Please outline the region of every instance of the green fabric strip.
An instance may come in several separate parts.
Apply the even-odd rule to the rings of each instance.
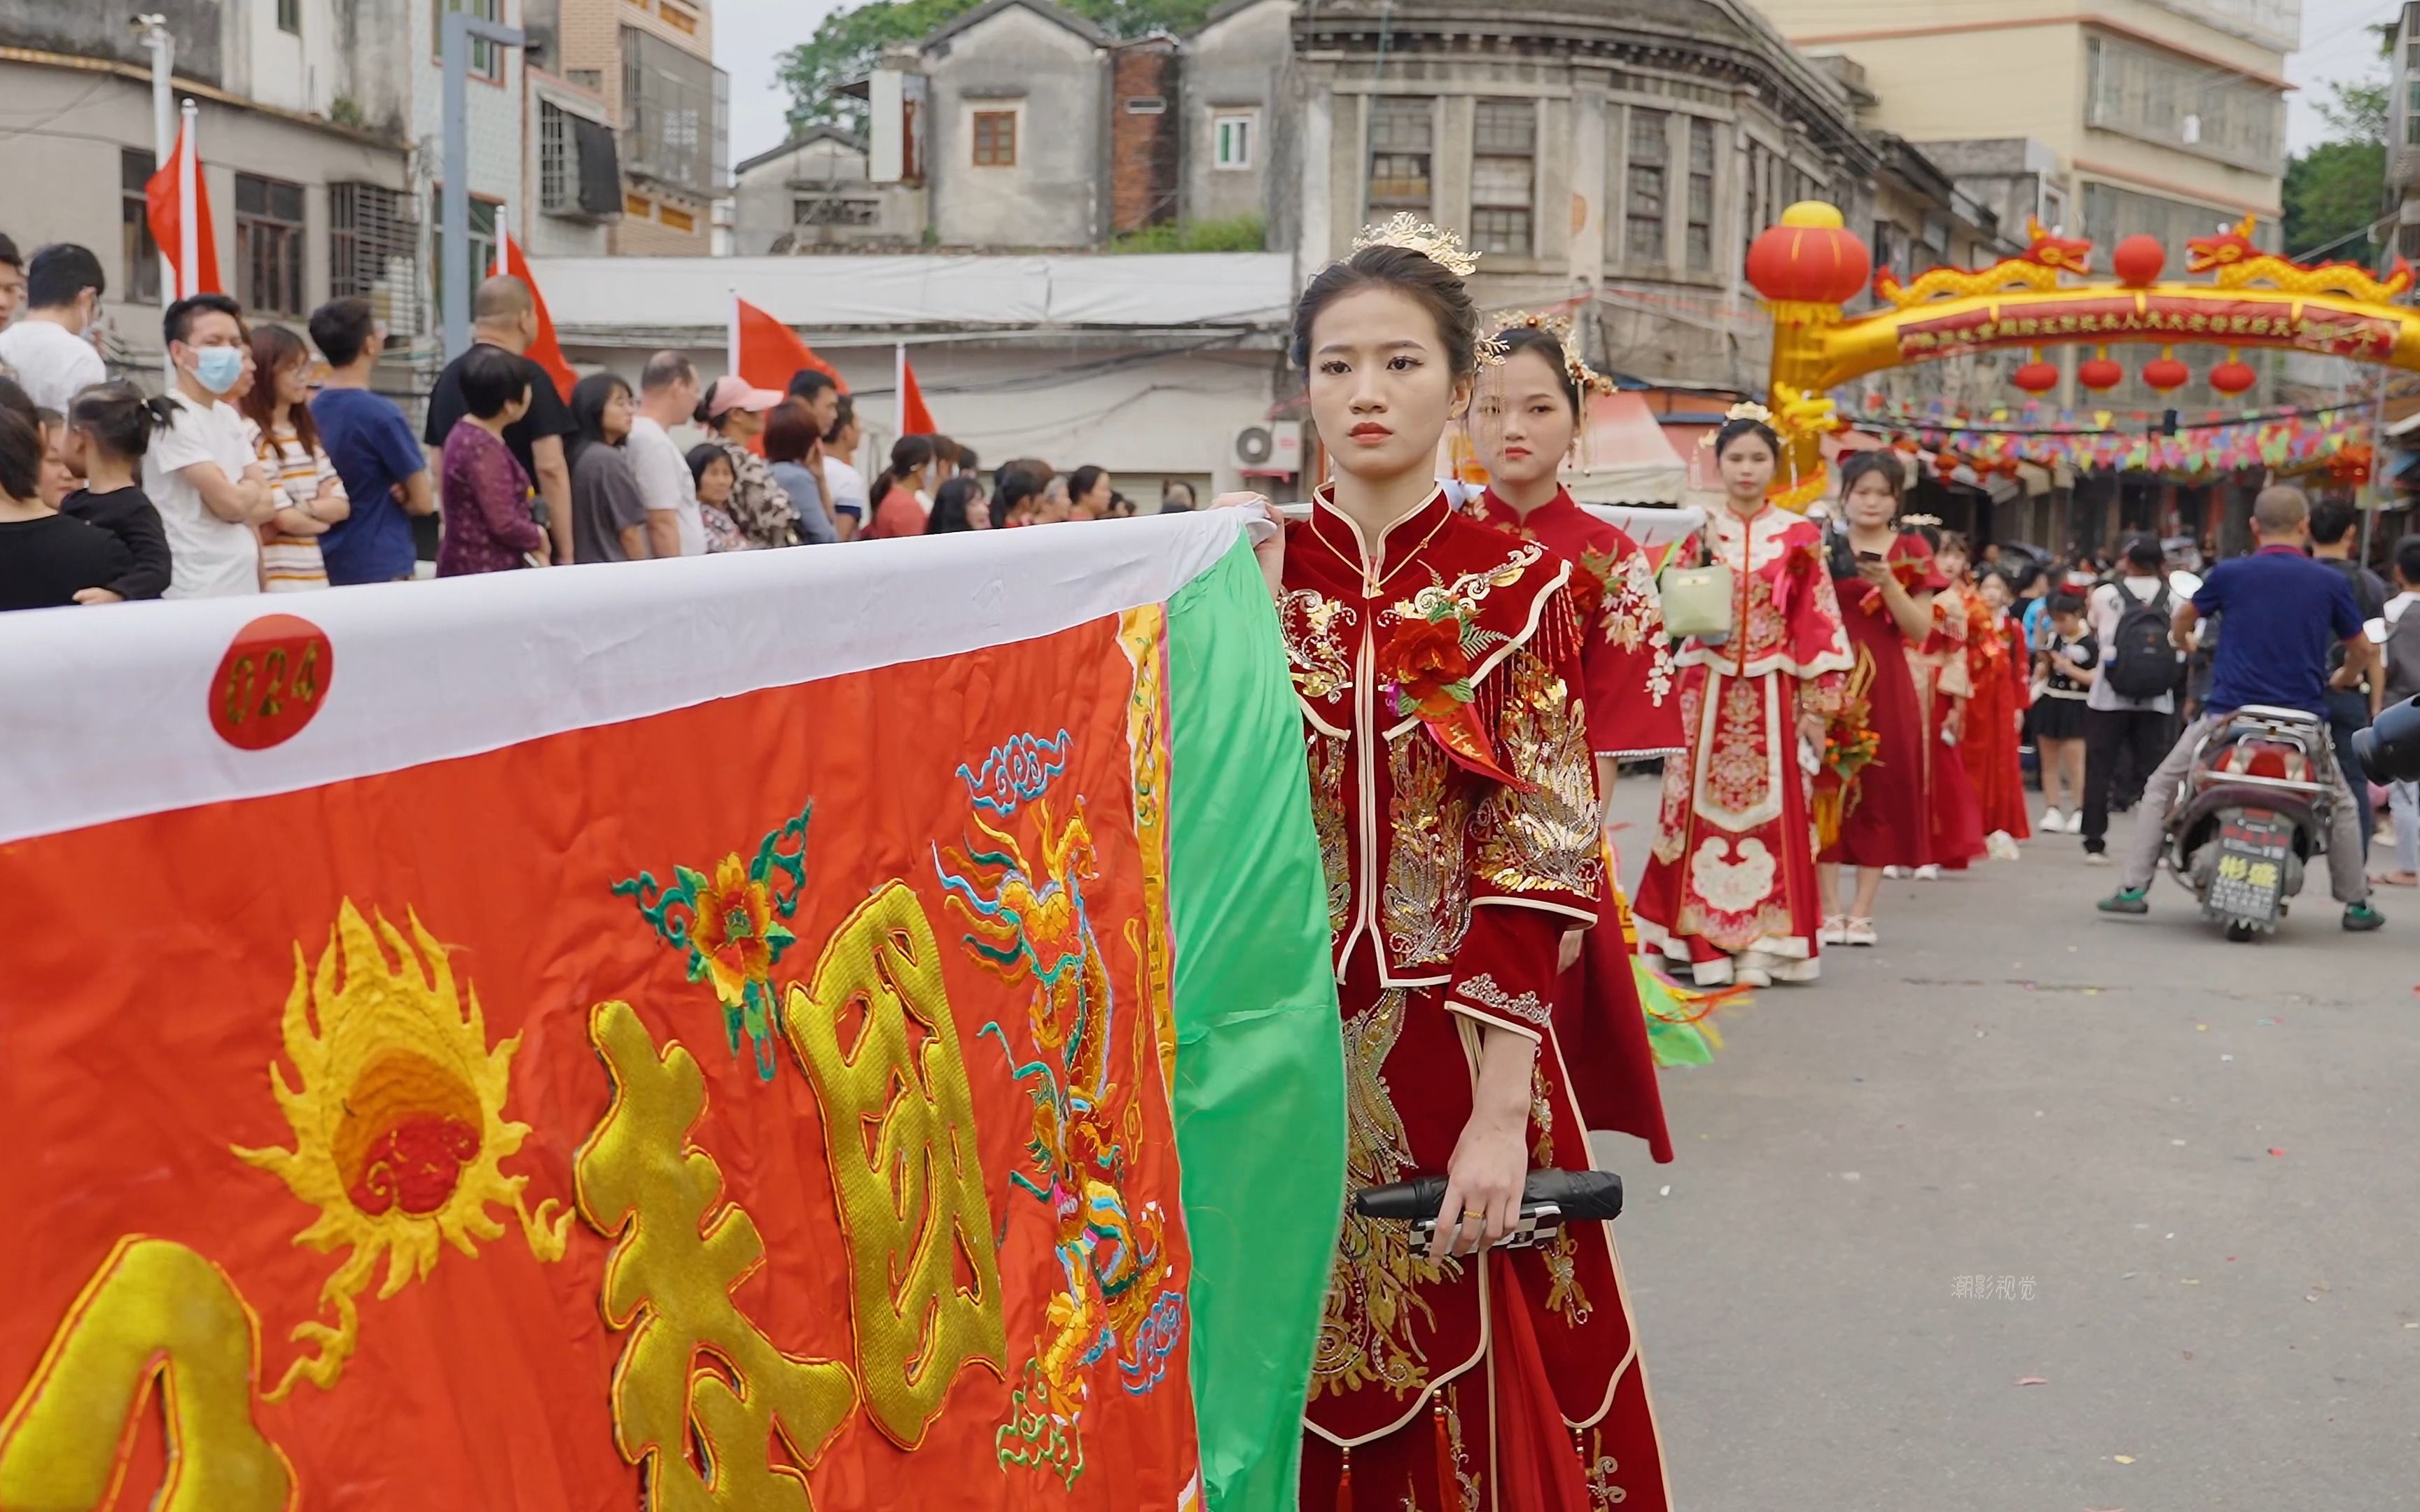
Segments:
[[[1300,722],[1266,588],[1246,539],[1169,601],[1167,669],[1171,708],[1170,903],[1175,938],[1172,993],[1178,1044],[1174,1103],[1187,1225],[1194,1259],[1192,1372],[1208,1512],[1289,1512],[1296,1505],[1302,1412],[1343,1201],[1344,1126],[1342,1042],[1323,872],[1310,810]]]

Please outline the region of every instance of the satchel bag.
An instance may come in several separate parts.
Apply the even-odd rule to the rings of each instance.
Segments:
[[[1668,633],[1676,638],[1694,637],[1712,644],[1728,640],[1732,625],[1734,582],[1730,568],[1717,562],[1702,565],[1668,564],[1658,578],[1658,590]]]

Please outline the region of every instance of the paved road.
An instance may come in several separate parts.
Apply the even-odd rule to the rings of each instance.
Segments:
[[[2307,899],[2275,941],[2230,946],[2195,918],[2187,893],[2164,881],[2149,921],[2102,920],[2090,903],[2115,884],[2063,836],[1957,881],[1885,884],[1880,949],[1829,955],[1821,984],[1770,990],[1724,1022],[1729,1049],[1710,1067],[1664,1074],[1678,1162],[1657,1168],[1626,1138],[1606,1150],[1632,1196],[1619,1233],[1681,1512],[2380,1512],[2420,1505],[2420,895],[2388,888],[2384,933],[2347,937],[2325,898]],[[1629,778],[1617,800],[1633,879],[1652,834],[1653,782]]]

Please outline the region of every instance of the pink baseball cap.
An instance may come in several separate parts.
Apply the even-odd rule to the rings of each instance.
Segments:
[[[728,375],[717,380],[708,396],[706,407],[708,418],[718,418],[735,409],[762,413],[780,405],[788,396],[778,391],[754,388],[739,376]]]

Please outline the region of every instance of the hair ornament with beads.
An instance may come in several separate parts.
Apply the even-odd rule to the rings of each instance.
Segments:
[[[1389,246],[1419,253],[1458,277],[1467,278],[1476,270],[1478,255],[1465,250],[1458,233],[1419,220],[1408,212],[1399,212],[1382,224],[1365,227],[1354,239],[1353,250],[1357,252],[1373,247]]]
[[[1575,324],[1568,315],[1552,311],[1512,311],[1497,320],[1499,338],[1502,332],[1518,330],[1534,330],[1555,339],[1560,347],[1562,365],[1572,386],[1583,394],[1610,395],[1616,389],[1611,378],[1593,370],[1587,363],[1577,343]]]
[[[1724,421],[1725,427],[1739,421],[1750,421],[1770,430],[1774,423],[1774,413],[1764,405],[1751,400],[1732,405],[1726,413]],[[1720,431],[1720,427],[1701,435],[1699,441],[1700,448],[1713,449]]]

